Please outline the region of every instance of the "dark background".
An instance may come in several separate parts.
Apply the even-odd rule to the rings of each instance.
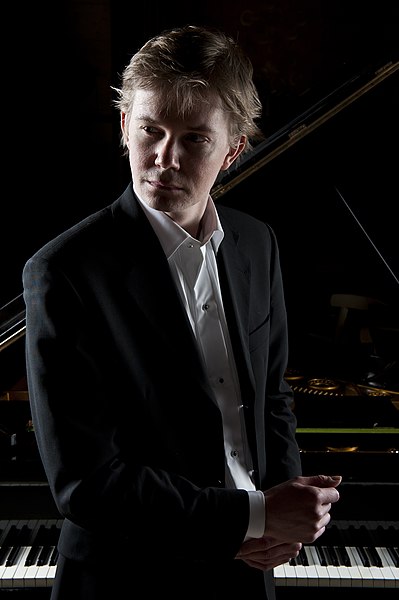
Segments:
[[[320,0],[232,1],[189,3],[146,2],[138,9],[137,3],[106,0],[58,0],[54,2],[22,2],[3,10],[3,33],[7,32],[7,47],[3,49],[3,195],[1,203],[0,307],[22,292],[21,271],[26,259],[47,240],[93,211],[112,202],[127,185],[130,175],[119,142],[119,116],[112,104],[114,96],[110,86],[118,86],[120,73],[132,54],[151,36],[166,28],[187,23],[219,26],[236,38],[251,56],[255,70],[255,79],[264,104],[262,128],[269,136],[353,79],[357,81],[398,58],[399,13],[396,2],[384,0],[377,3]],[[398,315],[398,261],[397,204],[398,74],[352,103],[322,127],[221,198],[221,202],[235,205],[272,223],[280,242],[291,327],[296,336],[298,325],[309,330],[318,326],[332,292],[358,293],[380,297],[390,305],[389,318],[396,322]],[[336,187],[350,205],[362,226],[355,220],[337,194]]]

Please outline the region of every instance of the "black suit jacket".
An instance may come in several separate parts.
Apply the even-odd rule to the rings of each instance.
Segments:
[[[151,572],[155,542],[158,568],[163,570],[162,593],[174,593],[179,572],[186,584],[205,589],[226,572],[245,570],[245,577],[259,579],[259,572],[233,560],[244,538],[249,516],[247,492],[224,489],[224,450],[221,418],[206,377],[187,316],[174,285],[163,250],[133,192],[131,183],[116,201],[49,242],[27,262],[23,275],[27,323],[26,338],[28,382],[33,421],[41,456],[56,504],[65,520],[59,543],[60,552],[67,558],[94,564],[101,560],[105,544],[116,545],[132,558],[137,573]],[[276,239],[270,227],[248,215],[220,205],[218,210],[225,235],[218,256],[222,294],[239,371],[247,427],[258,488],[263,489],[300,473],[299,453],[295,440],[295,419],[291,410],[291,391],[284,379],[288,350],[284,299]],[[153,576],[150,589],[156,595],[160,581]],[[274,596],[269,580],[269,598]]]

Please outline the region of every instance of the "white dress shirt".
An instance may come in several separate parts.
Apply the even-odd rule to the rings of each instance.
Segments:
[[[265,524],[265,503],[263,491],[257,491],[252,480],[252,462],[246,434],[239,382],[224,311],[219,282],[216,255],[224,235],[213,200],[209,197],[207,207],[202,219],[200,240],[195,239],[164,213],[151,208],[139,198],[141,204],[162,246],[168,261],[173,278],[180,294],[198,344],[198,348],[203,360],[209,380],[222,416],[225,454],[225,481],[226,487],[248,490],[250,506],[250,518],[246,538],[263,536]]]

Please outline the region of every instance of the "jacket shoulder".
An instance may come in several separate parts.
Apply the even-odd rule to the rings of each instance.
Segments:
[[[33,254],[27,262],[38,259],[49,260],[56,257],[58,258],[81,254],[82,257],[91,251],[99,251],[109,245],[113,237],[117,237],[117,233],[113,234],[115,224],[121,222],[126,213],[125,209],[128,204],[132,204],[132,193],[129,185],[125,192],[112,203],[94,212],[68,228],[47,242]]]
[[[238,209],[224,205],[217,205],[217,210],[222,223],[223,229],[227,226],[231,229],[232,233],[236,233],[241,238],[248,238],[248,243],[252,239],[254,242],[261,238],[263,242],[276,243],[276,237],[273,229],[270,224],[250,214]]]

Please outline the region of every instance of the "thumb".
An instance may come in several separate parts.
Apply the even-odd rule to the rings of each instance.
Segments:
[[[320,475],[315,475],[306,477],[302,477],[302,483],[314,486],[323,488],[328,487],[336,487],[342,482],[342,477],[337,475],[335,476],[331,476],[319,474]]]

